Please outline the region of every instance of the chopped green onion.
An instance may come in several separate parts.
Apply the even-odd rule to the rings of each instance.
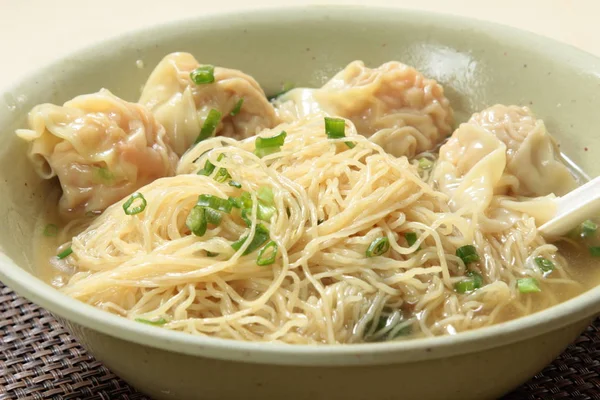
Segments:
[[[417,234],[414,232],[406,232],[405,235],[405,239],[406,239],[409,246],[410,247],[411,247],[416,243],[417,239]]]
[[[287,134],[285,131],[281,131],[280,133],[274,136],[265,138],[261,137],[257,137],[255,141],[255,154],[261,158],[267,155],[280,151],[281,146],[284,144]]]
[[[141,193],[136,192],[123,204],[123,208],[126,215],[134,215],[140,213],[144,211],[147,205],[147,201]],[[140,205],[134,207],[133,205],[136,200],[139,200]]]
[[[465,275],[471,278],[472,278],[475,284],[476,288],[479,288],[483,286],[483,279],[482,275],[474,271],[470,270]]]
[[[236,116],[241,110],[244,100],[244,98],[240,98],[236,103],[234,107],[230,113],[231,116]]]
[[[214,134],[215,130],[221,119],[221,113],[215,109],[211,109],[208,114],[201,129],[200,133],[197,138],[194,144],[196,144],[206,139],[210,138]]]
[[[270,221],[272,217],[276,212],[276,207],[272,206],[265,205],[260,202],[258,203],[257,212],[257,217],[262,220],[265,221]]]
[[[72,247],[69,247],[58,254],[57,257],[59,259],[63,259],[67,257],[73,253]]]
[[[271,137],[257,137],[255,142],[256,148],[279,147],[283,145],[285,141],[287,134],[285,131],[281,131],[280,133]]]
[[[59,230],[57,225],[53,224],[49,224],[44,228],[43,235],[47,237],[53,237],[57,235]]]
[[[228,172],[226,168],[220,168],[217,172],[214,178],[216,181],[222,183],[231,178],[230,174]],[[208,159],[203,168],[204,169],[199,170],[197,174],[199,175],[203,175],[207,176],[211,175],[216,167]],[[217,158],[217,161],[221,161],[225,156],[222,152]]]
[[[366,252],[366,257],[370,257],[379,256],[385,253],[389,250],[390,246],[389,239],[386,237],[379,237],[371,242]]]
[[[364,334],[368,336],[366,339],[370,341],[377,340],[392,340],[399,337],[408,335],[412,333],[412,326],[408,325],[398,330],[397,326],[406,322],[403,318],[394,323],[393,315],[380,315],[379,319],[378,319],[374,329],[372,328],[376,321],[372,320],[367,323],[365,327]],[[384,336],[377,339],[372,338],[372,336],[379,336],[378,333],[385,330],[386,332]]]
[[[242,198],[240,197],[231,197],[231,195],[228,199],[228,200],[232,206],[232,207],[237,208],[239,209],[243,207],[242,200]]]
[[[261,187],[258,191],[257,196],[258,200],[257,211],[257,218],[266,221],[270,221],[270,220],[277,210],[274,205],[273,191],[268,187]],[[252,201],[250,193],[244,191],[240,197],[229,197],[228,201],[232,207],[238,208],[242,210],[242,218],[249,227],[251,225],[250,220],[247,216],[251,215]]]
[[[197,174],[199,175],[203,175],[208,176],[214,171],[215,167],[214,163],[213,165],[209,160],[207,160],[203,168],[204,169],[199,170]]]
[[[197,206],[201,206],[210,208],[227,213],[230,213],[232,209],[232,205],[227,199],[223,199],[213,195],[203,194],[198,197]]]
[[[598,227],[597,224],[590,220],[585,220],[581,225],[581,235],[584,237],[590,237],[594,236],[596,232]]]
[[[345,120],[338,118],[325,117],[325,128],[326,134],[329,139],[337,139],[346,137],[345,132]],[[350,148],[355,148],[355,143],[349,141],[344,143]]]
[[[215,166],[211,161],[207,159],[203,168],[203,169],[199,170],[197,174],[199,175],[203,175],[208,176],[214,172]],[[224,153],[222,153],[217,157],[217,161],[221,161],[224,157]],[[204,151],[203,155],[209,152],[211,150],[209,150],[205,152]]]
[[[221,223],[222,215],[220,212],[211,208],[206,208],[205,211],[206,218],[207,222],[214,225],[218,225]]]
[[[202,236],[206,233],[208,220],[207,222],[206,211],[207,210],[205,207],[196,205],[192,209],[189,214],[186,220],[186,225],[195,236]]]
[[[284,94],[291,90],[295,87],[295,85],[289,82],[287,82],[283,84],[282,88],[279,92],[274,95],[270,96],[267,97],[268,100],[271,101]]]
[[[267,206],[259,202],[257,206],[257,218],[261,220],[269,222],[275,213],[277,209],[273,206]],[[241,214],[242,218],[247,225],[247,226],[251,226],[251,221],[249,217],[253,214],[251,208],[243,208]]]
[[[266,205],[273,205],[274,203],[274,195],[272,190],[270,187],[262,186],[264,187],[260,187],[257,193],[257,198]]]
[[[165,324],[169,321],[165,320],[167,319],[161,318],[157,320],[151,320],[140,318],[135,318],[135,321],[138,322],[142,323],[156,326],[160,326]]]
[[[543,257],[537,257],[536,256],[535,261],[539,268],[544,272],[549,272],[553,270],[554,270],[555,266],[554,266],[553,262]]]
[[[536,279],[532,278],[522,278],[517,280],[517,286],[520,292],[523,293],[530,293],[541,292],[541,290]]]
[[[232,178],[231,177],[226,168],[220,168],[217,172],[214,178],[216,182],[223,183],[228,180]]]
[[[596,257],[600,257],[600,246],[593,246],[589,247],[590,256]]]
[[[233,180],[230,180],[228,184],[233,187],[237,188],[241,188],[242,187],[241,183],[238,182]]]
[[[483,285],[483,277],[478,273],[474,271],[466,271],[468,272],[464,275],[468,278],[455,283],[454,287],[456,292],[463,294],[471,292],[482,287]]]
[[[471,245],[466,245],[461,247],[456,250],[456,256],[460,257],[463,261],[466,266],[470,263],[475,262],[480,260],[480,258],[476,251],[476,250],[475,246]]]
[[[261,247],[269,238],[269,233],[268,229],[261,224],[257,224],[255,232],[252,242],[248,246],[243,254],[246,255],[251,253]],[[250,236],[248,235],[241,238],[237,241],[231,244],[231,247],[235,250],[239,250],[248,238]]]
[[[243,208],[241,212],[241,217],[242,219],[246,224],[249,228],[252,224],[252,220],[247,216],[252,213],[250,208]]]
[[[219,255],[219,253],[215,253],[208,251],[206,251],[207,258],[208,257],[215,257]]]
[[[271,241],[262,248],[259,251],[257,259],[257,265],[261,266],[272,265],[275,261],[278,250],[278,245],[273,241]]]
[[[108,184],[112,183],[115,178],[114,174],[107,168],[105,167],[94,167],[93,172],[93,179],[95,183]]]
[[[203,84],[213,83],[215,81],[214,72],[214,66],[210,65],[202,65],[190,73],[190,77],[193,82],[198,85]]]
[[[337,139],[345,137],[345,120],[338,118],[324,117],[326,134],[330,139]]]
[[[418,167],[422,170],[428,170],[432,168],[434,164],[433,161],[430,160],[426,158],[422,158],[418,160]]]
[[[247,208],[251,208],[252,206],[252,201],[250,193],[247,192],[243,192],[240,197],[229,197],[228,200],[232,206],[233,207],[241,209]]]

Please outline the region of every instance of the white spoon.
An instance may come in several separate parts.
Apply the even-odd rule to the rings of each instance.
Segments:
[[[557,207],[556,215],[550,220],[538,228],[538,231],[545,236],[559,236],[567,234],[569,231],[589,218],[600,216],[600,177],[597,177],[569,193],[556,199]]]

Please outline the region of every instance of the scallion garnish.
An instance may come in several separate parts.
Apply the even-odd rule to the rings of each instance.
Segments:
[[[530,293],[541,292],[541,290],[538,283],[536,279],[532,278],[520,278],[522,279],[517,279],[517,286],[518,290],[522,293]]]
[[[67,257],[73,253],[72,247],[68,247],[68,248],[59,253],[57,256],[58,259],[63,259]]]
[[[228,180],[231,179],[231,176],[225,168],[220,168],[215,175],[214,180],[220,183],[223,183]]]
[[[585,220],[581,225],[581,233],[582,237],[590,237],[594,236],[596,232],[598,227],[596,223],[595,223],[591,220]]]
[[[166,319],[162,318],[155,320],[151,320],[140,318],[135,318],[135,321],[138,322],[142,323],[156,326],[160,326],[166,324],[168,321]]]
[[[539,256],[541,257],[537,257],[534,259],[539,268],[544,272],[551,272],[555,267],[552,261],[551,261],[546,258]]]
[[[456,250],[456,256],[460,257],[463,261],[466,266],[470,263],[474,262],[479,261],[480,257],[477,253],[475,246],[471,245],[466,245],[461,247]]]
[[[141,193],[136,192],[123,204],[123,208],[126,215],[135,215],[140,213],[144,211],[147,205],[147,201]],[[134,207],[134,203],[140,204]]]
[[[285,131],[281,131],[280,133],[274,136],[265,138],[261,137],[257,137],[255,143],[255,154],[261,158],[267,155],[280,151],[282,145],[284,144],[287,134]]]
[[[249,254],[261,247],[269,238],[269,233],[268,229],[261,224],[257,224],[255,232],[252,242],[248,246],[244,252],[243,255]],[[246,241],[250,235],[248,235],[241,238],[237,241],[231,244],[231,247],[235,250],[239,250]]]
[[[273,215],[275,214],[276,210],[275,206],[272,206],[266,205],[259,201],[257,209],[257,217],[260,219],[264,221],[270,221]]]
[[[93,172],[93,178],[96,184],[97,183],[110,185],[114,181],[115,177],[114,175],[108,168],[104,167],[94,167]]]
[[[201,206],[196,205],[192,209],[188,215],[186,221],[186,225],[194,235],[198,236],[202,236],[206,233],[208,221],[206,215],[206,208]]]
[[[242,219],[246,224],[249,228],[252,224],[252,220],[247,216],[252,213],[250,208],[245,208],[241,210],[241,217]]]
[[[241,110],[244,100],[243,98],[240,98],[236,103],[234,107],[230,113],[231,116],[236,116]]]
[[[231,197],[231,195],[228,199],[228,200],[232,206],[239,209],[243,207],[242,201],[241,197]]]
[[[271,241],[264,246],[264,247],[259,250],[257,258],[257,265],[261,266],[272,265],[275,261],[278,249],[278,245],[273,241]]]
[[[201,65],[190,73],[190,77],[193,82],[198,85],[203,84],[213,83],[215,81],[214,72],[214,66],[210,65]]]
[[[434,164],[433,161],[430,160],[426,158],[420,158],[418,161],[418,167],[422,170],[428,170],[432,168]]]
[[[208,207],[220,211],[227,213],[230,213],[232,209],[232,205],[227,199],[223,199],[213,195],[203,194],[198,197],[197,206]]]
[[[205,211],[206,219],[208,223],[215,225],[219,225],[221,222],[222,218],[222,214],[218,211],[211,208],[206,208]]]
[[[194,144],[196,144],[202,141],[211,137],[214,133],[221,119],[221,112],[215,109],[211,109],[208,114],[201,129],[200,133],[197,138]]]
[[[366,325],[364,332],[365,335],[370,335],[365,338],[370,341],[374,340],[372,337],[383,331],[387,331],[383,337],[376,339],[376,341],[385,340],[392,340],[401,336],[406,336],[412,333],[412,326],[408,325],[400,329],[395,328],[399,325],[406,322],[403,318],[398,321],[394,321],[393,315],[385,315],[381,314],[373,330],[374,320],[369,321]]]
[[[213,164],[208,160],[207,160],[203,168],[196,173],[199,175],[203,175],[207,176],[211,175],[215,168],[215,165]]]
[[[325,117],[325,128],[326,134],[329,139],[338,139],[346,137],[345,132],[345,120],[338,118]],[[356,143],[351,142],[344,142],[350,148],[354,148]]]
[[[233,187],[237,188],[241,188],[242,187],[241,183],[238,182],[233,180],[230,180],[228,184]]]
[[[411,247],[416,243],[417,239],[417,234],[414,232],[406,232],[404,236],[409,246],[410,247]]]
[[[590,255],[594,257],[600,257],[600,246],[590,246],[589,249]]]
[[[214,179],[218,182],[222,183],[231,178],[230,174],[228,172],[226,168],[220,168],[215,175]],[[199,175],[203,175],[207,176],[211,175],[216,167],[207,159],[203,168],[196,173]],[[222,152],[217,158],[217,161],[221,161],[225,156]]]
[[[390,247],[389,239],[386,237],[379,237],[372,241],[366,251],[366,257],[371,257],[380,256],[388,251]]]
[[[456,292],[463,294],[471,292],[482,287],[483,285],[483,277],[479,273],[469,270],[465,275],[467,278],[455,283],[454,287]]]
[[[236,208],[243,209],[252,207],[252,201],[250,193],[246,192],[244,192],[238,197],[229,197],[228,200],[231,205]]]
[[[44,236],[49,237],[53,237],[57,235],[59,230],[57,225],[53,224],[50,224],[46,225],[43,232]]]
[[[274,205],[274,194],[271,188],[269,187],[263,186],[261,187],[260,187],[257,193],[257,198],[266,205]]]

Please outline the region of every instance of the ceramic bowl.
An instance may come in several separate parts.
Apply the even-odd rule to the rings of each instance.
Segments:
[[[480,21],[427,13],[356,7],[311,7],[210,16],[151,28],[106,41],[40,68],[35,74],[3,90],[0,99],[0,130],[3,144],[0,149],[0,279],[22,295],[56,314],[90,352],[130,384],[157,399],[434,399],[493,399],[526,381],[559,354],[590,323],[600,308],[600,287],[533,316],[454,336],[373,344],[329,346],[300,346],[241,342],[193,336],[132,322],[70,299],[36,277],[32,242],[35,221],[46,198],[48,184],[38,180],[25,156],[25,146],[13,133],[16,127],[25,127],[27,111],[36,103],[51,102],[60,104],[70,98],[106,87],[119,96],[134,101],[154,65],[170,51],[189,51],[201,62],[241,69],[256,78],[268,92],[275,93],[284,82],[317,87],[353,59],[361,59],[372,66],[394,59],[413,66],[442,83],[460,119],[477,110],[496,103],[529,105],[543,119],[562,145],[561,149],[593,177],[600,171],[600,135],[596,132],[600,122],[600,60],[579,50],[536,35]]]

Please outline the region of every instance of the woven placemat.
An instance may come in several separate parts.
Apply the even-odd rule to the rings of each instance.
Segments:
[[[107,400],[111,399],[130,400],[150,400],[117,377],[85,351],[47,311],[31,303],[0,283],[0,400],[24,399],[31,400],[51,399],[56,400]],[[503,400],[532,400],[536,399],[553,400],[600,400],[600,318],[560,356],[550,365],[526,384],[507,396]]]

